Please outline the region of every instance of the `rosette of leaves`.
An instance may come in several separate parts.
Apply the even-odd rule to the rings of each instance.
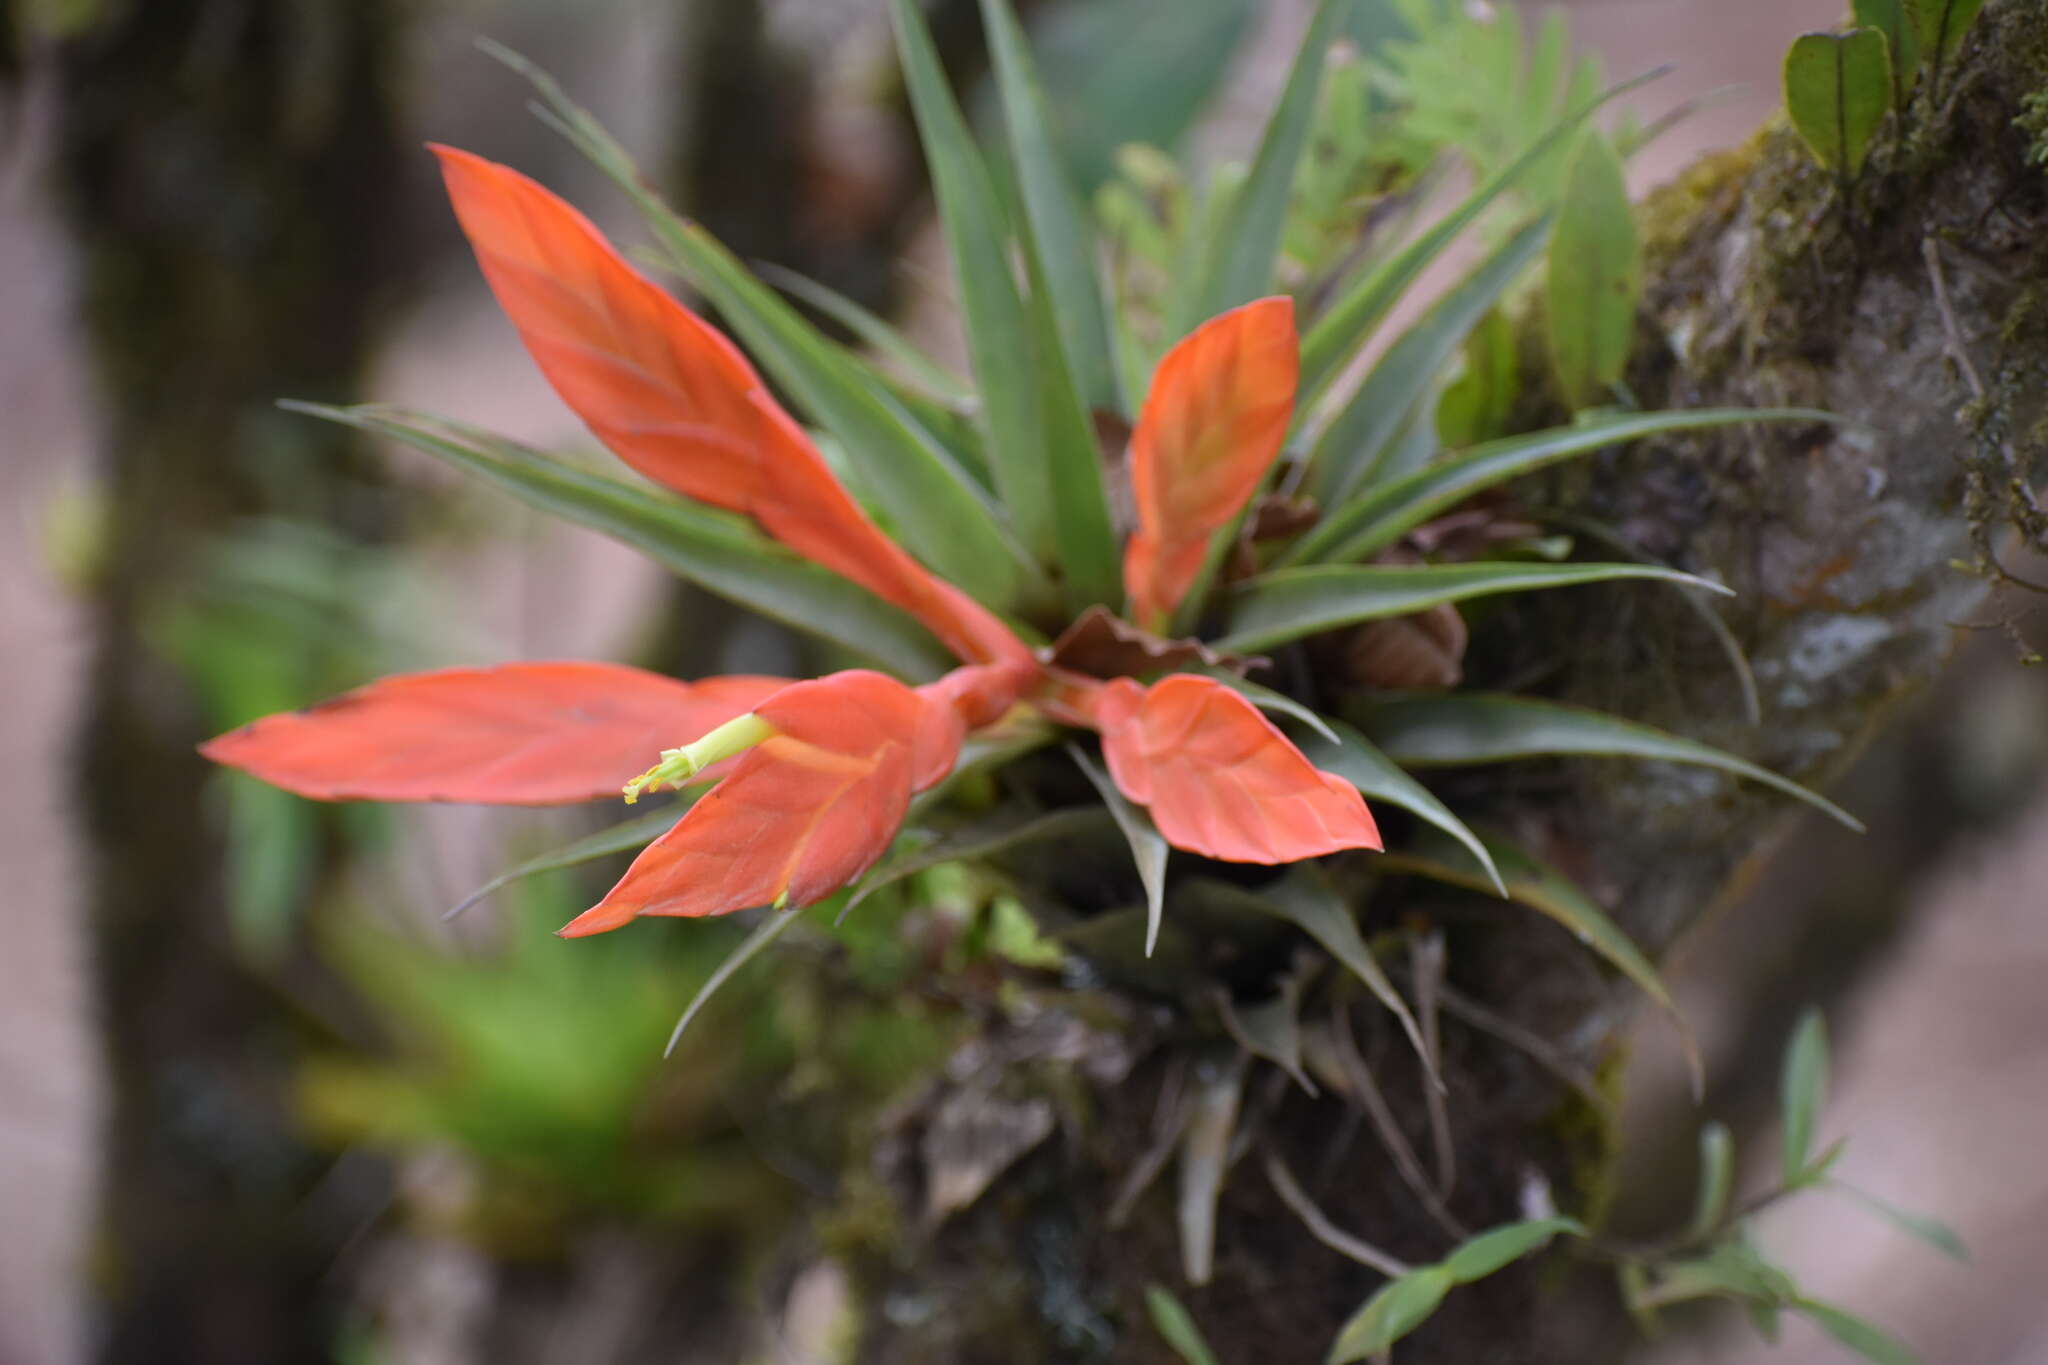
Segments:
[[[756,954],[810,904],[933,865],[1106,831],[1134,857],[1144,952],[1160,937],[1171,852],[1192,913],[1258,912],[1299,930],[1420,1034],[1318,859],[1383,849],[1375,808],[1408,813],[1379,867],[1500,892],[1552,917],[1667,1005],[1657,974],[1591,898],[1530,856],[1476,832],[1416,775],[1427,768],[1566,754],[1624,756],[1713,767],[1841,813],[1792,783],[1717,750],[1616,718],[1522,697],[1452,691],[1467,605],[1504,595],[1643,579],[1646,591],[1719,591],[1716,584],[1640,560],[1589,562],[1502,510],[1501,484],[1635,439],[1733,423],[1826,420],[1809,411],[1587,411],[1573,425],[1442,450],[1435,434],[1442,381],[1467,338],[1551,247],[1552,215],[1530,215],[1395,336],[1380,336],[1413,284],[1470,225],[1568,150],[1601,100],[1590,97],[1485,178],[1444,218],[1292,295],[1283,253],[1342,3],[1320,6],[1251,164],[1213,189],[1177,240],[1161,293],[1134,300],[1104,286],[1105,239],[1069,184],[1023,34],[1005,0],[983,0],[1003,127],[998,148],[974,141],[913,0],[894,0],[899,50],[952,262],[972,373],[959,376],[883,322],[811,283],[795,288],[871,344],[838,343],[698,226],[670,211],[596,122],[526,64],[552,121],[642,210],[660,259],[718,312],[729,338],[632,265],[573,208],[519,172],[452,149],[436,149],[456,213],[490,284],[544,376],[637,481],[429,415],[376,407],[306,409],[424,449],[545,511],[616,536],[701,587],[823,641],[865,664],[812,679],[721,677],[686,682],[604,662],[527,662],[390,677],[318,706],[265,718],[208,744],[209,756],[311,798],[551,804],[709,787],[685,812],[634,819],[528,869],[640,848],[619,883],[560,932],[581,937],[652,917],[769,910],[734,962]],[[1436,689],[1395,696],[1373,681],[1386,649],[1346,676],[1346,718],[1320,714],[1301,683],[1386,625],[1414,632]],[[1042,782],[960,816],[944,793],[966,768],[995,771],[1065,737],[1087,777],[1062,789],[1088,801],[1047,805]],[[1246,1054],[1290,1065],[1284,1014],[1234,1023]],[[949,803],[957,812],[937,844],[898,840]],[[1190,1278],[1207,1274],[1199,1216],[1188,1238]],[[1298,865],[1249,880],[1212,864]]]

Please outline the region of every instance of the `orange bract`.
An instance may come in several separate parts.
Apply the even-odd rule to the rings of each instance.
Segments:
[[[1147,806],[1162,835],[1176,847],[1224,861],[1279,864],[1353,848],[1380,849],[1377,827],[1354,785],[1319,770],[1246,699],[1213,679],[1180,673],[1145,688],[1126,678],[1105,685],[1094,709],[1111,775],[1124,795]]]
[[[557,393],[613,452],[642,474],[691,498],[750,516],[783,544],[916,616],[962,658],[981,660],[1024,652],[1007,628],[959,590],[933,576],[873,523],[833,475],[804,432],[766,393],[757,374],[730,341],[625,262],[583,215],[534,181],[508,168],[464,152],[437,146],[450,199],[499,302]]]
[[[1212,318],[1175,346],[1159,364],[1131,441],[1131,472],[1138,524],[1126,547],[1124,575],[1137,625],[1161,629],[1198,577],[1212,537],[1238,516],[1279,453],[1291,419],[1298,378],[1299,352],[1290,298],[1276,297],[1256,301]]]
[[[487,668],[459,668],[387,678],[306,709],[268,716],[202,745],[203,755],[297,794],[324,800],[429,801],[548,805],[613,796],[663,748],[678,745],[747,711],[789,685],[785,679],[736,675],[688,684],[633,668],[593,662],[531,662]]]
[[[896,835],[914,790],[949,771],[959,746],[959,727],[931,722],[932,704],[915,691],[878,673],[855,670],[788,686],[754,710],[777,732],[746,753],[732,773],[693,807],[673,829],[646,849],[602,901],[560,931],[569,938],[614,929],[641,915],[708,916],[769,904],[805,905],[823,898],[860,875],[879,858]]]

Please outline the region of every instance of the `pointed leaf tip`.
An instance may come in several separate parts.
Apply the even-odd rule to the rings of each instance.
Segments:
[[[1292,299],[1278,296],[1257,300],[1210,319],[1175,346],[1159,365],[1131,440],[1131,474],[1138,524],[1126,548],[1124,575],[1139,624],[1161,627],[1200,577],[1213,537],[1236,520],[1278,456],[1292,417],[1300,362]]]

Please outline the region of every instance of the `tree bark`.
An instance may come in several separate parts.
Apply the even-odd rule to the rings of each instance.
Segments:
[[[1994,557],[2017,534],[2038,544],[2045,528],[2028,491],[2043,474],[2048,315],[2041,305],[2048,204],[2042,83],[2048,68],[2048,14],[2033,4],[1990,5],[1937,93],[1923,92],[1848,198],[1784,127],[1698,166],[1645,207],[1651,270],[1630,386],[1645,407],[1807,405],[1843,415],[1841,425],[1740,428],[1617,449],[1523,491],[1530,501],[1599,518],[1654,554],[1737,590],[1724,614],[1753,662],[1765,709],[1752,727],[1730,670],[1704,628],[1647,592],[1589,590],[1530,599],[1478,644],[1469,671],[1480,685],[1537,675],[1549,693],[1707,740],[1812,784],[1826,783],[1911,696],[1935,679],[2000,576]],[[1315,1360],[1381,1277],[1315,1242],[1261,1174],[1260,1146],[1278,1150],[1331,1221],[1402,1259],[1434,1259],[1452,1240],[1391,1170],[1388,1153],[1342,1098],[1248,1086],[1258,1145],[1232,1168],[1221,1199],[1216,1274],[1205,1288],[1182,1287],[1170,1169],[1121,1229],[1105,1216],[1121,1183],[1154,1143],[1163,1092],[1213,1074],[1228,1048],[1188,1012],[1114,992],[1115,1009],[1079,993],[1045,990],[979,1042],[975,1062],[936,1082],[877,1157],[902,1215],[855,1260],[870,1311],[858,1359],[914,1364],[1177,1359],[1147,1323],[1142,1287],[1155,1280],[1179,1291],[1224,1361]],[[1461,776],[1456,793],[1590,887],[1640,942],[1661,950],[1732,891],[1788,824],[1782,798],[1687,769],[1590,762],[1554,765],[1540,783]],[[1446,1019],[1444,1059],[1459,1178],[1448,1213],[1474,1229],[1516,1217],[1518,1191],[1540,1178],[1567,1211],[1598,1219],[1610,1163],[1599,1109],[1497,1038]],[[1526,915],[1388,880],[1360,905],[1369,929],[1428,923],[1444,930],[1455,990],[1538,1034],[1589,1074],[1607,1064],[1633,1007],[1627,988],[1592,970],[1560,932]],[[1615,1360],[1628,1342],[1610,1275],[1559,1256],[1462,1290],[1397,1353],[1404,1363]],[[1062,1119],[968,1208],[929,1227],[929,1192],[961,1158],[947,1136],[979,1096],[998,1115],[1049,1102]],[[1382,1016],[1360,1007],[1352,1021],[1410,1144],[1428,1152],[1421,1078]]]
[[[384,285],[398,277],[407,237],[381,210],[399,199],[400,161],[387,84],[402,22],[391,5],[338,0],[295,6],[159,2],[104,14],[58,51],[57,189],[78,243],[83,322],[102,398],[106,556],[97,585],[95,653],[79,757],[79,803],[93,836],[92,889],[104,1047],[114,1095],[105,1162],[102,1254],[108,1288],[101,1356],[108,1361],[325,1360],[331,1332],[322,1277],[349,1228],[324,1225],[311,1194],[324,1164],[300,1142],[286,1104],[293,1023],[267,988],[238,964],[220,908],[221,886],[201,789],[208,772],[193,749],[206,727],[189,688],[150,638],[166,610],[198,577],[194,550],[240,515],[289,513],[375,535],[374,502],[363,499],[355,441],[274,412],[279,394],[346,398],[368,356]]]

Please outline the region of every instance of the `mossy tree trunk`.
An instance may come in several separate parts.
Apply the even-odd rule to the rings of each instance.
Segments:
[[[1708,631],[1652,594],[1615,589],[1544,595],[1490,628],[1469,663],[1476,684],[1539,676],[1546,692],[1699,737],[1813,784],[1825,782],[1948,661],[1965,623],[1987,609],[2002,546],[2048,531],[2027,490],[2047,472],[2048,322],[2039,281],[2048,277],[2048,13],[2033,3],[1991,4],[1934,100],[1923,94],[1846,204],[1794,136],[1781,128],[1699,166],[1645,208],[1652,267],[1631,387],[1644,406],[1807,405],[1845,415],[1842,426],[1736,429],[1617,450],[1526,491],[1531,501],[1600,518],[1654,554],[1737,590],[1724,615],[1755,664],[1764,723],[1750,725],[1733,675]],[[918,1365],[1177,1360],[1148,1324],[1141,1290],[1153,1280],[1179,1290],[1224,1362],[1315,1360],[1381,1277],[1315,1242],[1261,1173],[1263,1148],[1279,1152],[1333,1222],[1402,1259],[1433,1259],[1452,1239],[1396,1172],[1387,1148],[1344,1098],[1247,1087],[1255,1139],[1224,1185],[1212,1282],[1182,1286],[1171,1167],[1120,1229],[1105,1214],[1131,1170],[1155,1144],[1164,1092],[1215,1074],[1228,1045],[1181,1013],[1126,1001],[1083,1045],[1033,1046],[1044,1020],[993,1029],[980,1069],[936,1083],[879,1158],[904,1216],[854,1256],[869,1309],[858,1360]],[[1582,763],[1510,783],[1482,771],[1459,779],[1458,795],[1591,888],[1641,943],[1663,949],[1725,896],[1783,832],[1789,807],[1769,794],[1660,767]],[[1445,1018],[1444,1057],[1458,1178],[1447,1215],[1473,1229],[1518,1217],[1518,1193],[1540,1179],[1566,1210],[1598,1218],[1610,1164],[1594,1106],[1500,1038]],[[1588,1075],[1607,1064],[1634,1006],[1627,988],[1596,973],[1557,930],[1523,913],[1389,878],[1363,895],[1368,930],[1441,929],[1455,991],[1544,1038]],[[1609,1273],[1559,1256],[1463,1290],[1397,1353],[1409,1365],[1614,1361],[1630,1341]],[[1050,1101],[1063,1119],[964,1212],[919,1233],[929,1188],[947,1173],[961,1100]],[[1411,1147],[1427,1156],[1431,1138],[1420,1076],[1382,1015],[1361,1004],[1350,1020]],[[1036,1007],[1101,1019],[1099,999],[1048,990]]]
[[[313,1187],[324,1166],[300,1146],[288,1113],[292,1019],[235,959],[202,794],[204,717],[186,683],[147,636],[168,605],[195,581],[205,540],[243,515],[294,514],[375,537],[379,510],[348,437],[275,412],[280,394],[346,400],[366,362],[388,284],[402,277],[410,236],[392,215],[402,171],[390,91],[405,7],[368,0],[249,6],[158,0],[110,8],[58,52],[57,189],[78,243],[84,329],[98,381],[106,539],[79,772],[80,805],[89,823],[104,1046],[114,1094],[103,1187],[107,1361],[324,1360],[332,1337],[321,1280],[351,1227],[326,1225]]]

